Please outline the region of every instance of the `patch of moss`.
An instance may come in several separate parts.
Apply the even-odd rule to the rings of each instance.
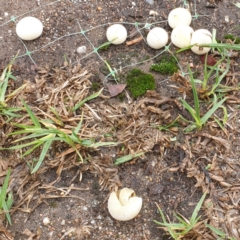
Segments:
[[[136,97],[143,96],[147,91],[148,90],[153,90],[156,88],[156,84],[154,78],[152,74],[148,74],[143,72],[139,69],[133,69],[127,76],[127,86],[133,98],[138,98]]]
[[[176,59],[172,56],[164,56],[160,61],[158,64],[154,64],[150,67],[150,71],[151,70],[158,72],[159,72],[164,75],[173,74],[179,70],[178,65]]]
[[[96,82],[92,82],[91,89],[94,91],[96,91],[100,89],[100,84]]]
[[[227,34],[223,37],[226,39],[230,39],[231,40],[236,44],[240,44],[240,37],[236,37],[232,34]]]

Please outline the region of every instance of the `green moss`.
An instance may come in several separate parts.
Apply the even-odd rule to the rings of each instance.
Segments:
[[[146,90],[154,90],[156,87],[155,81],[153,75],[151,74],[147,74],[143,72],[139,69],[133,69],[127,76],[127,86],[133,98],[136,98],[143,95],[148,91]]]
[[[154,64],[149,68],[154,71],[159,72],[164,75],[171,74],[172,74],[178,71],[179,68],[178,67],[176,59],[172,56],[164,56],[160,61],[158,64]]]
[[[232,34],[227,34],[223,37],[226,39],[229,39],[235,42],[235,44],[240,44],[240,37],[236,37]]]
[[[91,89],[94,91],[96,91],[100,89],[100,84],[96,82],[92,82]]]

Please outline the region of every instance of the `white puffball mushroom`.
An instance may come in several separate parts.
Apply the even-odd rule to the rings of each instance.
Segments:
[[[193,33],[190,45],[196,44],[200,45],[207,44],[211,44],[212,42],[212,33],[205,29],[200,29],[198,30],[197,30]],[[211,48],[207,47],[196,46],[196,45],[191,48],[191,49],[194,53],[198,55],[202,55],[210,51]]]
[[[109,42],[116,45],[122,44],[127,38],[127,31],[125,27],[123,25],[119,24],[113,24],[108,28],[106,32],[106,36]]]
[[[180,48],[184,48],[185,47],[190,46],[190,42],[191,42],[192,35],[194,31],[190,26],[184,25],[180,25],[173,29],[173,30],[171,34],[171,40],[174,45]]]
[[[169,13],[168,18],[168,23],[170,27],[174,29],[176,27],[180,25],[188,25],[188,27],[191,23],[192,19],[190,12],[187,9],[183,8],[175,8]]]
[[[111,193],[109,198],[108,201],[108,210],[111,216],[115,219],[119,221],[127,221],[132,219],[136,217],[140,211],[142,207],[142,198],[136,196],[136,195],[133,189],[126,188],[122,188],[118,193],[114,192]]]
[[[20,38],[23,40],[33,40],[37,38],[42,34],[43,30],[43,26],[42,22],[38,19],[37,18],[28,16],[22,19],[17,23],[16,28],[16,32],[19,38]]]
[[[163,47],[167,44],[168,40],[168,34],[164,29],[159,27],[154,27],[156,28],[151,29],[148,34],[147,37],[147,42],[150,47],[154,49],[159,49]]]

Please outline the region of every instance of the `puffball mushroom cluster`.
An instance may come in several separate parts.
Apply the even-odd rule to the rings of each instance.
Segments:
[[[189,25],[191,24],[192,18],[190,13],[187,9],[183,8],[176,8],[171,11],[168,16],[168,23],[171,28],[173,28],[171,35],[171,40],[174,45],[180,48],[187,47],[191,45],[195,45],[190,49],[196,54],[201,55],[207,53],[211,48],[205,47],[200,47],[199,45],[209,44],[212,43],[212,37],[211,33],[207,30],[201,29],[194,31]],[[150,47],[154,49],[159,49],[167,45],[168,39],[168,34],[163,28],[159,27],[155,27],[150,30],[147,36],[147,42]],[[123,25],[119,24],[112,24],[107,30],[106,35],[109,42],[116,45],[123,43],[127,38],[127,30]]]
[[[187,46],[194,45],[191,49],[195,54],[200,55],[207,53],[210,49],[211,48],[205,47],[200,47],[199,45],[209,44],[212,43],[212,36],[210,32],[208,30],[204,29],[200,29],[195,31],[189,26],[191,23],[192,18],[190,13],[187,9],[181,8],[175,8],[177,9],[173,9],[169,14],[168,19],[169,26],[173,28],[173,30],[171,34],[171,40],[174,45],[180,48],[189,47]]]
[[[119,221],[127,221],[132,219],[136,217],[140,211],[142,207],[142,198],[136,196],[136,195],[133,189],[125,188],[124,188],[117,192],[112,192],[108,200],[108,210],[111,216],[115,219]]]

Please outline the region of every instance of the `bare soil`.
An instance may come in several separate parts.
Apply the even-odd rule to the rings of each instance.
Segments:
[[[47,111],[46,103],[37,100],[60,86],[68,77],[68,70],[81,63],[81,69],[86,69],[88,73],[86,84],[90,94],[104,87],[102,96],[88,103],[101,120],[88,113],[85,121],[87,128],[97,130],[97,134],[91,132],[89,137],[99,140],[122,142],[118,146],[101,148],[93,150],[83,149],[83,156],[90,160],[81,165],[74,156],[65,155],[60,161],[59,155],[66,151],[65,147],[54,145],[41,168],[36,174],[31,175],[27,164],[40,155],[40,149],[25,158],[21,158],[21,152],[0,151],[1,172],[2,182],[8,167],[12,168],[10,189],[14,194],[14,203],[11,214],[12,222],[11,226],[4,222],[8,232],[8,237],[3,234],[0,239],[14,239],[18,240],[31,239],[90,239],[153,240],[172,239],[152,221],[161,221],[156,204],[160,206],[165,214],[172,221],[177,221],[172,212],[178,212],[189,219],[204,191],[209,192],[205,207],[201,213],[206,221],[236,239],[240,239],[239,202],[240,167],[238,162],[239,158],[239,117],[238,102],[226,102],[229,118],[225,131],[213,124],[207,125],[200,133],[184,135],[180,127],[176,132],[162,132],[152,127],[152,123],[166,123],[181,114],[190,119],[188,113],[179,106],[178,98],[183,95],[171,85],[179,86],[167,76],[150,72],[154,75],[157,85],[156,91],[134,101],[127,91],[123,100],[118,97],[110,98],[106,85],[115,82],[103,60],[106,60],[112,69],[119,69],[119,83],[125,83],[127,72],[135,66],[148,73],[151,65],[159,60],[162,55],[161,51],[150,49],[144,41],[128,46],[124,44],[117,46],[112,45],[107,49],[93,53],[94,49],[107,41],[105,34],[107,28],[113,22],[122,22],[130,33],[135,31],[137,22],[144,39],[148,31],[144,26],[147,22],[162,27],[170,34],[171,30],[166,21],[169,12],[176,7],[183,6],[183,1],[165,1],[155,0],[153,6],[142,0],[135,1],[63,0],[54,2],[50,0],[28,1],[29,0],[15,1],[0,1],[0,66],[3,70],[17,52],[18,56],[13,66],[13,74],[18,80],[10,83],[12,91],[26,82],[29,88],[21,95],[30,106]],[[239,24],[240,10],[230,1],[196,1],[187,1],[192,15],[198,14],[191,25],[194,29],[205,28],[211,30],[216,29],[218,39],[224,40],[224,35],[230,33],[240,36]],[[133,188],[138,196],[143,197],[143,208],[136,218],[127,222],[116,221],[109,214],[107,208],[107,200],[110,192],[121,187]],[[40,38],[33,41],[21,41],[15,34],[15,22],[9,20],[12,16],[16,17],[16,24],[22,17],[31,15],[43,21],[44,31]],[[179,63],[186,72],[188,62],[202,76],[202,66],[199,57],[188,51],[179,54]],[[144,150],[144,156],[115,167],[113,161],[122,156]],[[11,142],[6,136],[9,130],[6,124],[1,123],[0,147],[9,147]],[[232,59],[231,73],[235,73],[234,81],[239,83],[239,57]],[[205,229],[199,236],[190,239],[217,239],[216,235],[207,233]],[[76,51],[79,46],[86,46],[87,52],[81,55]],[[239,96],[239,92],[233,92],[231,96],[236,100]],[[45,217],[51,219],[48,225],[42,224]],[[158,104],[157,100],[168,97],[164,103]],[[150,17],[150,10],[156,11],[158,15]],[[103,136],[110,131],[112,135],[109,139]],[[170,50],[175,53],[176,48],[171,45]],[[69,126],[72,122],[66,120],[65,125]],[[31,52],[30,56],[25,55],[27,51]],[[210,165],[209,172],[204,171]],[[86,31],[85,36],[79,32]],[[207,207],[210,201],[212,208]],[[167,113],[170,117],[165,119]],[[134,39],[137,35],[128,39]]]

